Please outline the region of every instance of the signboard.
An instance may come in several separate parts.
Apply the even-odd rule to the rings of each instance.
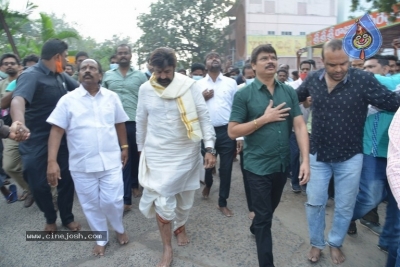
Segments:
[[[342,39],[346,34],[351,27],[355,22],[355,18],[347,21],[324,29],[307,35],[307,46],[314,46],[322,44],[332,39]],[[374,12],[369,15],[377,27],[379,29],[397,24],[400,24],[400,14],[394,22],[390,22],[387,14],[380,12]]]
[[[247,35],[247,55],[250,56],[253,49],[262,44],[271,44],[277,52],[278,59],[280,57],[296,57],[296,51],[306,46],[306,36],[283,36],[261,35]]]
[[[75,65],[75,56],[67,56],[68,63],[73,65],[74,63]]]

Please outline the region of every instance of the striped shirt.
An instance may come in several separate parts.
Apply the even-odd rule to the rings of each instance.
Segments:
[[[396,113],[393,119],[389,129],[389,139],[388,156],[387,167],[386,172],[387,170],[387,175],[390,187],[395,198],[398,204],[400,210],[400,108]]]

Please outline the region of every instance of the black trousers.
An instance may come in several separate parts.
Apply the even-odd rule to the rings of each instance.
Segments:
[[[250,188],[250,192],[252,200],[252,206],[255,213],[255,217],[249,230],[254,234],[255,234],[259,267],[274,267],[273,260],[272,239],[271,230],[273,214],[279,203],[287,178],[287,172],[279,172],[261,176],[248,171],[246,171],[246,176]]]
[[[28,183],[36,203],[39,208],[44,214],[47,224],[52,224],[56,222],[57,216],[52,200],[51,189],[47,181],[47,167],[48,153],[36,153],[32,151],[26,154],[21,153],[24,176]],[[58,192],[58,206],[61,220],[63,225],[67,225],[75,220],[72,212],[74,193],[74,184],[69,170],[68,157],[69,155],[66,146],[60,146],[60,148],[57,159],[60,169],[61,178],[58,182],[57,190]],[[47,147],[41,147],[40,150],[46,149],[47,152]]]
[[[245,191],[246,199],[248,207],[248,209],[251,213],[253,211],[252,204],[252,200],[250,192],[250,190],[247,178],[246,177],[246,170],[245,172],[243,165],[244,167],[244,160],[243,151],[241,151],[240,154],[240,165],[243,178],[244,187]]]
[[[136,122],[132,121],[125,122],[127,135],[127,139],[129,147],[129,155],[127,163],[123,170],[124,194],[124,205],[132,205],[132,188],[139,188],[138,177],[138,173],[139,159],[137,146],[136,139]]]
[[[231,181],[232,167],[235,152],[236,148],[236,140],[232,140],[228,135],[227,130],[227,125],[219,127],[214,127],[216,134],[216,139],[215,148],[220,158],[220,166],[219,171],[220,179],[219,198],[218,203],[219,207],[227,207],[227,200],[229,197]],[[205,183],[207,187],[211,187],[213,183],[212,169],[206,169],[205,176]]]

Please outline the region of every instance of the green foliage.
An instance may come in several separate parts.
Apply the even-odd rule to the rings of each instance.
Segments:
[[[400,10],[400,0],[364,0],[368,3],[372,3],[372,4],[371,8],[366,11],[370,12],[372,10],[377,10],[381,12],[384,12],[388,14],[391,14],[390,19],[393,21],[399,13],[399,11],[398,11],[394,14],[392,6],[397,4],[399,5],[398,10],[399,10]],[[364,10],[364,9],[361,5],[360,0],[351,0],[351,11],[353,12],[357,10]]]
[[[75,31],[65,30],[58,32],[56,32],[53,22],[52,18],[48,15],[44,13],[40,13],[41,18],[40,22],[41,28],[41,40],[43,43],[50,39],[54,39],[55,38],[64,40],[71,39],[78,39],[80,38],[79,34]]]
[[[13,50],[11,46],[12,41],[16,42],[15,39],[23,38],[27,34],[31,31],[30,22],[28,16],[38,7],[29,1],[26,2],[25,10],[21,12],[12,10],[10,10],[9,5],[10,1],[6,0],[0,0],[0,13],[4,19],[5,25],[0,22],[0,51],[9,51]],[[7,36],[5,26],[8,30],[12,36]],[[11,37],[13,40],[10,40]]]
[[[120,44],[125,44],[132,45],[132,40],[128,37],[124,37],[116,35],[113,35],[111,39],[108,39],[100,43],[96,42],[94,39],[89,37],[84,39],[77,43],[78,51],[84,51],[88,52],[89,56],[97,60],[102,64],[103,70],[109,70],[109,58],[115,53],[116,47]]]
[[[53,14],[40,13],[40,19],[36,20],[30,20],[28,16],[38,7],[27,1],[26,10],[22,12],[13,11],[8,8],[9,1],[0,0],[0,9],[3,13],[7,24],[17,48],[21,59],[30,54],[40,55],[43,44],[48,40],[52,38],[64,39],[69,44],[69,55],[74,55],[79,51],[85,51],[93,58],[99,61],[102,65],[104,70],[107,70],[109,65],[109,57],[115,53],[116,46],[123,43],[133,45],[129,37],[124,37],[115,35],[110,39],[103,42],[98,42],[94,39],[90,37],[81,37],[79,33],[75,28],[77,24],[71,24],[66,22],[65,15],[60,18]],[[0,49],[1,53],[9,52],[13,51],[8,38],[0,22]]]
[[[228,0],[198,0],[194,1],[180,0],[160,0],[150,5],[150,13],[138,15],[138,26],[143,32],[143,34],[134,46],[138,54],[138,65],[145,63],[150,52],[159,47],[170,47],[174,49],[182,63],[183,67],[188,67],[190,62],[202,62],[206,53],[214,50],[218,52],[223,52],[226,44],[226,37],[227,27],[222,25],[222,21],[226,16],[227,9],[233,5],[232,1]]]

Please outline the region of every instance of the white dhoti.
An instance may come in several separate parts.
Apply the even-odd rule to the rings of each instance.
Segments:
[[[107,220],[116,232],[121,234],[124,233],[123,219],[123,200],[124,190],[123,183],[122,168],[118,167],[113,169],[99,172],[93,172],[89,173],[70,171],[75,185],[76,192],[84,213],[92,231],[107,231],[107,241],[96,241],[98,245],[103,246],[107,244],[109,236],[107,222]]]
[[[155,191],[144,188],[142,197],[141,198],[139,206],[139,210],[148,218],[153,218],[156,216],[156,212],[162,219],[169,221],[174,221],[173,229],[174,231],[185,224],[189,216],[190,210],[192,208],[194,200],[195,190],[181,192],[173,196],[168,197],[164,197],[159,194]]]
[[[138,149],[141,153],[139,167],[139,181],[144,189],[139,206],[140,211],[148,218],[155,217],[157,213],[162,219],[169,221],[174,220],[174,230],[185,224],[188,218],[194,199],[194,193],[200,186],[200,181],[204,176],[203,158],[201,154],[200,138],[202,138],[206,147],[214,147],[215,139],[215,132],[210,120],[207,106],[202,95],[201,89],[188,77],[175,73],[172,81],[166,88],[151,82],[154,77],[140,87],[136,115],[136,138]]]

